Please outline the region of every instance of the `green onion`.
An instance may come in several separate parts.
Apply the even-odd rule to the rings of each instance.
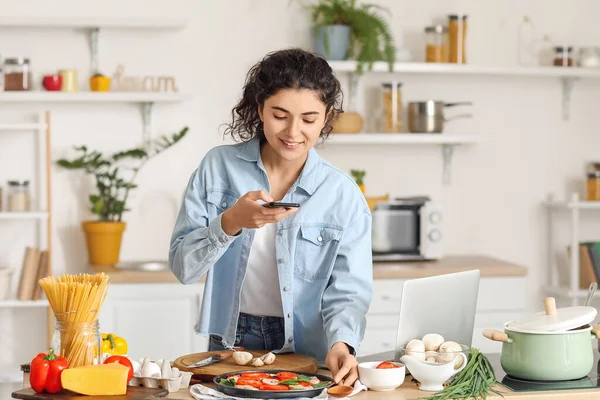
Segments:
[[[447,387],[430,397],[423,399],[428,400],[470,399],[486,399],[489,392],[501,395],[500,392],[492,388],[496,380],[496,377],[490,362],[486,357],[475,348],[471,348],[469,353],[467,365],[459,372]]]
[[[327,386],[331,383],[328,381],[324,381],[317,384],[312,385],[312,387],[316,389],[317,388],[322,388]]]
[[[298,375],[296,379],[297,381],[304,382],[310,382],[311,378],[307,376],[302,375]]]

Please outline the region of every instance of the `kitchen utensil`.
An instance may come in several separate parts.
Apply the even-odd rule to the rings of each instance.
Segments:
[[[246,370],[251,366],[237,365],[231,357],[229,357],[219,362],[198,368],[189,367],[193,364],[210,357],[219,352],[205,352],[182,356],[173,361],[172,366],[177,368],[182,371],[192,372],[194,378],[207,382],[212,381],[214,377],[223,374]],[[318,363],[315,358],[305,355],[293,353],[287,353],[285,354],[276,354],[276,358],[273,364],[257,368],[257,370],[267,369],[271,368],[284,369],[298,371],[305,373],[315,373],[318,368]],[[255,357],[259,357],[267,353],[267,351],[250,351]]]
[[[598,329],[589,325],[595,317],[596,313],[588,310],[592,307],[570,307],[555,309],[555,303],[553,298],[544,299],[545,315],[536,314],[528,319],[521,319],[518,323],[508,322],[504,324],[504,332],[485,328],[482,335],[491,340],[502,342],[501,361],[502,368],[511,377],[520,379],[546,381],[553,381],[579,379],[588,375],[593,367],[594,360],[591,340],[598,338]]]
[[[48,398],[66,400],[78,400],[85,397],[90,398],[106,398],[110,397],[115,399],[124,400],[145,400],[164,397],[168,395],[168,391],[165,389],[155,388],[137,387],[127,386],[127,394],[118,396],[85,396],[72,392],[64,390],[60,392],[50,395],[47,393],[36,393],[32,388],[23,389],[12,393],[12,398],[27,400],[48,400]]]
[[[343,398],[348,396],[352,393],[353,389],[353,388],[349,386],[339,385],[338,385],[330,387],[327,391],[328,395],[338,398]]]
[[[276,399],[289,398],[301,398],[306,397],[311,398],[317,396],[325,389],[327,389],[334,385],[332,377],[314,373],[307,373],[302,371],[283,369],[255,369],[251,370],[245,369],[243,370],[235,371],[239,373],[248,372],[262,372],[272,374],[280,372],[291,372],[304,375],[308,377],[316,377],[321,381],[331,381],[330,385],[320,388],[312,388],[304,390],[260,391],[262,390],[254,390],[231,387],[220,383],[221,379],[227,379],[231,372],[218,375],[213,378],[217,390],[228,395],[236,397],[251,398]]]
[[[593,299],[593,297],[597,288],[597,281],[596,283],[595,281],[591,283],[588,290],[588,294],[585,301],[584,306],[590,306]]]
[[[392,363],[400,368],[390,368],[378,369],[376,368],[382,361],[375,361],[373,362],[363,362],[358,365],[359,378],[360,382],[366,386],[369,390],[378,391],[390,391],[402,385],[404,381],[406,373],[406,366],[397,362]]]
[[[471,117],[473,114],[462,114],[447,118],[444,115],[444,107],[452,107],[460,105],[472,105],[472,102],[462,102],[446,103],[442,101],[426,100],[428,101],[412,102],[408,102],[409,132],[414,133],[442,133],[444,128],[444,123],[453,120],[461,118]]]
[[[446,381],[466,367],[467,363],[467,356],[462,352],[457,352],[455,356],[463,358],[463,362],[459,368],[455,368],[455,358],[445,363],[439,363],[427,361],[423,361],[412,355],[405,355],[400,358],[400,361],[405,364],[413,377],[419,381],[419,389],[425,391],[439,391],[443,389],[443,385]]]
[[[188,366],[190,368],[198,368],[202,367],[219,362],[227,358],[231,357],[234,351],[235,350],[230,350],[228,351],[218,352],[206,358]]]
[[[508,328],[518,331],[534,331],[537,333],[555,331],[563,331],[583,326],[593,321],[597,313],[596,309],[592,307],[580,306],[569,307],[556,309],[555,300],[552,296],[544,299],[545,312],[541,312],[537,313],[533,316],[511,322]]]

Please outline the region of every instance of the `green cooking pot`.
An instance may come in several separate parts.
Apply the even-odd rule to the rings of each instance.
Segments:
[[[594,359],[592,341],[597,338],[598,333],[589,326],[567,331],[545,332],[521,331],[509,327],[510,323],[505,323],[503,333],[497,330],[485,329],[482,334],[489,339],[502,342],[501,365],[505,372],[511,377],[531,380],[550,381],[578,379],[587,376],[593,368]]]

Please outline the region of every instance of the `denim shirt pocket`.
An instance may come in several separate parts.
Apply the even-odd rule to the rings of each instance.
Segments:
[[[227,190],[219,189],[212,189],[207,191],[208,214],[211,220],[228,209],[236,203],[238,199],[233,193]]]
[[[343,230],[335,227],[320,225],[301,225],[299,235],[296,246],[295,256],[294,271],[296,275],[306,280],[313,281],[322,280],[328,278],[338,251],[339,243]]]

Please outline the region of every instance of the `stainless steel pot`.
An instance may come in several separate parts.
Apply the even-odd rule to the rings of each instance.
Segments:
[[[444,123],[455,119],[462,118],[471,117],[471,114],[463,114],[454,116],[449,118],[445,118],[444,113],[444,108],[460,105],[472,105],[472,102],[463,102],[447,103],[440,101],[426,100],[428,101],[416,102],[408,102],[409,132],[418,133],[443,133]]]

